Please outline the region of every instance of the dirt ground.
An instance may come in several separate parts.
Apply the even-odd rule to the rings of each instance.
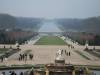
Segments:
[[[66,52],[71,52],[71,56],[66,56],[64,53],[64,57],[67,65],[68,64],[71,63],[69,64],[83,65],[95,65],[100,66],[100,59],[96,60],[88,60],[84,58],[78,54],[73,50],[77,50],[75,49],[80,50],[82,51],[84,48],[84,46],[81,46],[74,49],[69,48],[66,44],[66,46],[52,45],[31,45],[25,44],[27,45],[21,45],[20,48],[21,48],[21,52],[15,54],[9,57],[7,61],[5,61],[2,63],[0,63],[0,65],[13,65],[17,64],[15,65],[28,64],[43,64],[54,63],[54,61],[56,57],[56,52],[60,49],[68,51]],[[30,52],[34,55],[34,59],[32,60],[27,60],[26,62],[24,61],[18,61],[19,54],[24,52],[26,50],[33,50]],[[11,45],[7,45],[5,46],[9,48],[10,46]],[[15,48],[15,45],[12,45],[13,48]],[[0,47],[3,47],[3,45],[0,45]]]

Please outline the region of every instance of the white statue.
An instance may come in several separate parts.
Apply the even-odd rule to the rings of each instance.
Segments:
[[[64,58],[62,54],[62,51],[64,50],[58,50],[56,54],[56,60],[64,60]]]
[[[62,55],[62,50],[58,50],[56,54],[58,57],[58,55]]]

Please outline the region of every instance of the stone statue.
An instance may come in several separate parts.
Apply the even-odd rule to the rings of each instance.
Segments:
[[[64,60],[64,58],[62,54],[63,54],[63,50],[58,50],[56,54],[56,60]]]
[[[62,50],[58,50],[56,54],[56,57],[60,55],[62,55]]]

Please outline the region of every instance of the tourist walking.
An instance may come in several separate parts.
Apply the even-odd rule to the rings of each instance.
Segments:
[[[2,63],[4,59],[2,55],[0,58]]]
[[[31,60],[33,59],[33,54],[29,54],[30,61]]]
[[[20,75],[24,75],[22,71],[20,74]]]
[[[70,52],[68,54],[70,57]]]

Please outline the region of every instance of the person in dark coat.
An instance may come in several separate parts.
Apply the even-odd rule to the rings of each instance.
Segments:
[[[69,55],[70,57],[70,53],[69,51]]]
[[[4,59],[2,55],[0,58],[2,63]]]
[[[33,59],[33,54],[29,54],[30,61],[31,60]]]
[[[20,75],[23,75],[23,72],[21,72]]]

